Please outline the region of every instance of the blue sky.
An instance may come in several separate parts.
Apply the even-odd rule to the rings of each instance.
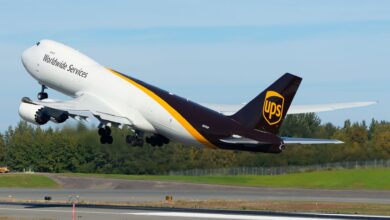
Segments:
[[[376,106],[318,114],[323,121],[342,125],[345,119],[356,121],[375,119],[389,120],[390,98],[390,1],[217,1],[177,1],[3,1],[0,10],[0,65],[2,77],[0,81],[1,103],[0,131],[20,121],[17,112],[21,96],[35,97],[40,87],[25,71],[20,61],[22,51],[41,39],[51,39],[65,43],[92,57],[100,63],[199,102],[235,104],[248,101],[285,72],[289,72],[302,76],[303,81],[293,104],[306,104],[360,101],[380,101]],[[53,98],[66,98],[50,89],[48,94]]]

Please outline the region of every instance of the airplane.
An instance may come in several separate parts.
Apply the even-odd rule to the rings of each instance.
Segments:
[[[161,146],[168,143],[172,140],[193,146],[204,146],[215,149],[219,149],[271,153],[281,153],[290,144],[337,144],[344,143],[339,140],[304,138],[281,137],[277,135],[286,115],[311,112],[329,111],[339,109],[371,105],[376,102],[359,102],[316,105],[290,106],[303,78],[287,73],[283,75],[246,105],[226,105],[198,104],[190,100],[159,88],[110,68],[101,65],[89,57],[70,47],[58,42],[50,40],[41,40],[23,52],[21,59],[26,71],[41,85],[41,89],[35,101],[27,97],[22,98],[19,110],[20,117],[29,122],[39,125],[43,125],[50,121],[57,123],[63,123],[69,118],[80,120],[89,120],[94,117],[99,121],[98,132],[101,144],[113,144],[113,139],[110,127],[130,127],[134,134],[126,136],[126,142],[134,146],[143,146],[145,142],[153,146]],[[51,100],[45,90],[49,88],[53,89],[73,98],[65,101]],[[152,134],[145,138],[145,134]]]

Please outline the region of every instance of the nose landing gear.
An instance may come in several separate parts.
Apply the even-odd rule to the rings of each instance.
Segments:
[[[102,127],[101,126],[98,130],[98,134],[100,135],[100,143],[103,144],[112,144],[113,142],[113,137],[111,135],[111,131],[110,127],[106,126]]]
[[[37,96],[38,100],[48,99],[46,98],[48,98],[48,94],[45,92],[43,91],[48,88],[47,86],[43,85],[41,87],[41,92],[39,92]]]

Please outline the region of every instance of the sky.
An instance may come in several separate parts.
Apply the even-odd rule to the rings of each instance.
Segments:
[[[237,104],[249,101],[284,73],[288,72],[304,77],[293,104],[315,104],[362,101],[379,101],[373,106],[318,114],[323,122],[331,122],[341,127],[346,119],[353,121],[390,120],[390,1],[327,0],[285,1],[174,0],[156,1],[16,1],[2,1],[0,9],[0,92],[1,101],[0,132],[19,122],[18,109],[22,96],[34,98],[41,87],[23,68],[20,58],[23,51],[41,39],[50,39],[64,43],[95,59],[99,63],[195,101],[205,103]],[[50,98],[68,99],[56,91],[48,90]]]

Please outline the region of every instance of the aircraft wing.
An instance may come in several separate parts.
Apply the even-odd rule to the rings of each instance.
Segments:
[[[289,109],[287,114],[298,114],[302,113],[319,112],[332,111],[341,109],[345,109],[359,107],[367,106],[375,104],[377,104],[377,102],[369,101],[371,102],[357,102],[339,103],[323,104],[303,105],[292,105]]]
[[[59,101],[48,99],[33,101],[25,96],[22,100],[22,102],[37,105],[39,105],[53,109],[68,112],[69,116],[77,120],[81,119],[88,120],[90,117],[92,115],[101,121],[108,122],[114,122],[112,123],[131,125],[131,121],[127,118],[122,116],[109,105],[99,98],[90,94],[85,93],[74,99],[63,101]]]
[[[319,112],[332,111],[342,109],[354,108],[359,107],[367,106],[375,104],[377,104],[378,103],[373,101],[370,101],[366,102],[357,102],[335,103],[323,104],[301,105],[291,105],[287,113],[288,114],[297,114],[304,113]],[[204,106],[225,115],[232,115],[242,108],[245,104],[246,103],[242,104],[235,105],[221,104],[203,104],[203,107]]]

